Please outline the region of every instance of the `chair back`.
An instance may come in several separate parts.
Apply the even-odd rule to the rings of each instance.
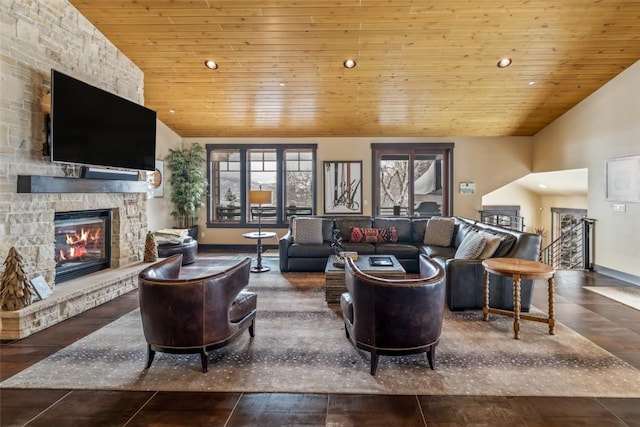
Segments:
[[[351,333],[358,345],[375,349],[412,349],[436,343],[440,336],[445,303],[445,274],[443,269],[438,263],[423,255],[419,255],[420,279],[385,279],[372,276],[361,271],[352,259],[347,259],[345,269],[347,287],[353,302],[353,327]]]

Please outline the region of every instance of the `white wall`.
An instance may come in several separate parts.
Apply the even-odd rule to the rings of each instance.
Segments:
[[[164,189],[163,196],[150,198],[147,203],[147,220],[149,230],[154,231],[166,228],[170,228],[174,225],[170,213],[173,209],[170,197],[170,187],[166,179],[168,176],[168,170],[165,163],[164,168],[163,178]],[[158,120],[156,131],[156,159],[164,161],[165,156],[167,155],[170,149],[179,149],[182,145],[182,138],[176,133],[162,122]]]
[[[613,211],[613,202],[606,200],[605,160],[613,158],[640,155],[640,61],[638,61],[557,120],[535,135],[533,164],[534,172],[540,172],[584,168],[588,168],[588,216],[597,220],[595,227],[595,247],[594,262],[598,266],[640,277],[640,259],[638,253],[640,246],[640,203],[625,203],[626,212]]]

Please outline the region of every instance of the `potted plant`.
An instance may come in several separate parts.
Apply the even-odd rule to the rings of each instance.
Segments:
[[[205,150],[199,143],[193,143],[190,147],[181,149],[170,149],[165,159],[168,168],[171,173],[169,180],[171,188],[171,200],[175,208],[170,215],[175,219],[177,228],[188,229],[193,238],[197,238],[197,212],[204,205],[203,198],[206,192],[208,184],[203,168],[205,161]]]

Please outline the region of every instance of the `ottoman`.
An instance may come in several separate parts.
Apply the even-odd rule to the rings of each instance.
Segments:
[[[177,254],[183,254],[182,265],[193,263],[197,259],[198,243],[196,239],[186,239],[183,243],[172,244],[172,243],[158,244],[158,257],[165,258]]]

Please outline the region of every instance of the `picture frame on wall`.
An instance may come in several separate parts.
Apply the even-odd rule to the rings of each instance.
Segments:
[[[164,164],[162,160],[155,160],[155,169],[153,173],[153,198],[160,198],[164,196]]]
[[[606,161],[606,199],[609,201],[634,202],[640,202],[640,156],[631,156],[627,157],[610,159]]]
[[[323,168],[324,194],[324,210],[325,214],[362,214],[362,161],[323,161]]]

